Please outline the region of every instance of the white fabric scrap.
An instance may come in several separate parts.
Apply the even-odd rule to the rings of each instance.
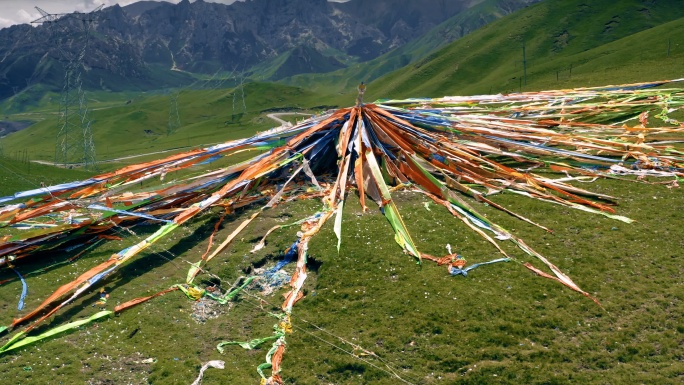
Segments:
[[[225,362],[220,360],[213,360],[204,364],[201,368],[199,374],[197,378],[191,385],[200,385],[203,377],[204,372],[210,367],[216,368],[219,369],[224,369],[225,367]]]

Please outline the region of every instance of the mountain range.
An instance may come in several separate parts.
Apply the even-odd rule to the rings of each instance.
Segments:
[[[398,58],[372,75],[377,77],[417,59],[479,27],[539,0],[352,0],[342,3],[319,0],[256,0],[238,1],[230,5],[184,0],[177,4],[153,1],[142,1],[123,7],[116,5],[92,14],[67,14],[53,22],[35,26],[18,25],[0,30],[0,101],[37,85],[56,92],[62,87],[65,64],[83,53],[82,80],[86,89],[115,91],[156,89],[187,84],[202,75],[239,73],[257,80],[275,81],[301,74],[326,73],[387,56]]]

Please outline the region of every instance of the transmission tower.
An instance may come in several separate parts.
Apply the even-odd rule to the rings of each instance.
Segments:
[[[51,14],[36,6],[42,17],[30,23],[37,24],[48,24],[46,31],[50,32],[52,46],[56,48],[59,53],[59,61],[64,65],[64,77],[60,100],[60,108],[58,116],[58,130],[55,152],[55,164],[61,164],[65,167],[74,163],[80,163],[87,169],[96,168],[96,156],[86,98],[82,86],[82,73],[84,58],[87,52],[92,24],[96,21],[96,14],[105,5],[101,5],[94,10],[88,13],[77,12],[64,14]]]
[[[180,91],[176,92],[171,92],[170,97],[170,103],[168,124],[167,131],[167,136],[171,134],[177,130],[181,125],[178,107],[177,101],[180,94]]]
[[[237,83],[233,90],[233,98],[232,102],[233,106],[233,114],[232,116],[233,120],[238,119],[245,113],[247,109],[246,106],[244,88],[245,76],[242,72],[235,75],[234,78]],[[242,106],[238,106],[236,109],[236,104],[238,97],[240,97]]]

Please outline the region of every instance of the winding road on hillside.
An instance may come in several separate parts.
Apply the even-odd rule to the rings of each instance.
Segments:
[[[310,116],[310,114],[302,112],[281,112],[277,113],[273,113],[267,114],[267,118],[268,117],[274,120],[282,125],[285,125],[290,123],[280,118],[280,116],[291,115],[295,115]]]

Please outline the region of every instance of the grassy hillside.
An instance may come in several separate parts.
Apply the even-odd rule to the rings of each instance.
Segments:
[[[684,375],[682,318],[684,298],[681,288],[683,232],[676,207],[684,207],[682,191],[661,186],[600,181],[591,186],[595,191],[621,197],[619,213],[638,220],[632,226],[594,215],[505,194],[492,197],[501,205],[518,207],[529,219],[551,227],[556,233],[549,234],[492,209],[477,205],[489,217],[528,241],[602,302],[604,309],[553,281],[540,278],[513,262],[480,267],[465,277],[450,277],[445,268],[427,264],[419,266],[394,243],[391,228],[380,212],[361,214],[355,193],[345,206],[346,221],[339,255],[331,222],[311,244],[305,299],[296,306],[283,367],[285,382],[291,384],[398,384],[394,372],[410,384],[554,384],[637,383],[678,384]],[[202,363],[218,359],[226,361],[226,370],[207,370],[203,384],[259,383],[255,367],[263,362],[269,343],[250,351],[232,345],[221,355],[215,346],[223,340],[243,341],[270,336],[275,319],[268,314],[280,305],[282,289],[268,296],[253,287],[232,304],[204,309],[178,292],[151,301],[121,315],[0,358],[6,380],[16,383],[84,383],[187,384],[194,380]],[[184,280],[188,264],[203,254],[219,215],[216,211],[198,218],[121,270],[107,286],[112,305],[137,297],[151,294]],[[249,229],[254,236],[241,238],[207,267],[220,278],[223,289],[256,266],[271,267],[294,238],[297,226],[271,234],[267,247],[254,255],[249,252],[258,236],[274,225],[292,222],[318,210],[316,199],[283,204],[263,214]],[[396,200],[422,252],[441,254],[448,242],[471,263],[497,258],[497,251],[444,210],[427,203],[426,199],[411,193],[398,193]],[[75,264],[28,277],[27,309],[37,305],[57,283],[67,281],[155,230],[152,226],[137,227],[134,234],[120,233],[124,240],[97,248]],[[0,325],[9,323],[22,285],[15,280],[0,289]],[[94,293],[54,320],[78,319],[96,313]],[[222,240],[253,211],[249,209],[227,217],[215,239]],[[24,273],[59,260],[49,255],[45,262],[21,265]],[[14,273],[6,269],[0,272],[0,280],[12,278]]]
[[[169,133],[169,115],[173,102],[170,94],[108,94],[102,93],[88,94],[93,101],[90,105],[93,137],[99,161],[124,156],[141,154],[164,150],[210,144],[250,136],[256,131],[270,128],[278,124],[265,116],[267,112],[279,110],[308,110],[312,112],[328,107],[321,105],[319,95],[294,87],[261,83],[247,83],[241,88],[206,90],[196,90],[186,89],[176,92],[180,127]],[[27,152],[29,158],[50,161],[54,160],[57,126],[56,97],[41,103],[41,108],[34,112],[12,115],[39,121],[35,125],[2,139],[5,149],[20,149]]]
[[[78,180],[86,179],[94,174],[91,172],[74,169],[73,170],[65,169],[29,162],[23,153],[18,151],[13,153],[4,153],[0,158],[0,196],[8,196],[20,191],[35,189],[40,187],[42,183],[48,186]]]
[[[351,64],[346,68],[334,72],[305,74],[290,77],[282,80],[284,84],[303,87],[324,93],[353,93],[357,84],[361,81],[370,82],[390,72],[401,68],[415,61],[423,58],[432,52],[454,40],[462,37],[486,24],[504,16],[508,11],[500,0],[475,1],[475,5],[459,14],[445,21],[424,35],[400,47],[372,60],[360,63]]]
[[[341,56],[341,52],[330,49],[327,55],[322,54],[314,48],[307,46],[298,46],[287,51],[274,58],[258,64],[250,69],[250,78],[274,81],[302,73],[329,73],[345,66],[335,58],[335,56]]]
[[[679,77],[684,73],[684,54],[682,20],[684,8],[673,2],[622,1],[617,3],[601,1],[593,2],[548,0],[492,23],[420,61],[407,66],[372,83],[368,92],[372,97],[409,97],[508,92],[523,90],[564,88],[576,85],[588,86],[615,83],[634,82]],[[523,43],[524,41],[527,76],[525,80],[523,61]]]

